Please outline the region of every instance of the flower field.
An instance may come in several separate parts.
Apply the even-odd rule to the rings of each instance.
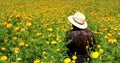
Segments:
[[[71,29],[72,29],[71,23],[69,23],[67,17],[70,15],[72,15],[77,11],[81,12],[85,14],[87,18],[86,20],[88,24],[88,29],[92,30],[95,36],[97,43],[97,47],[95,52],[91,52],[90,55],[92,58],[92,63],[120,63],[120,13],[120,1],[118,0],[83,0],[79,1],[75,0],[68,0],[70,1],[64,0],[37,0],[0,0],[0,63],[75,63],[75,59],[77,58],[74,54],[73,59],[74,60],[70,60],[66,53],[67,49],[65,46],[67,42],[64,42],[66,32]]]

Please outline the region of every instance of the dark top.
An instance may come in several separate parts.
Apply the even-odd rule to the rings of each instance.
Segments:
[[[87,46],[93,47],[93,46],[95,43],[95,39],[93,34],[90,30],[86,29],[81,29],[83,30],[79,29],[81,30],[71,30],[66,33],[67,34],[66,37],[66,41],[68,42],[67,47],[69,50],[67,52],[69,56],[73,55],[76,51],[77,55],[84,55],[88,54],[86,47]]]

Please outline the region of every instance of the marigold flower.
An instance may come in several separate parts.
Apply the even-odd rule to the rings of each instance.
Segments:
[[[30,46],[28,45],[30,44],[25,44],[26,47]]]
[[[42,62],[40,63],[45,63],[43,62]]]
[[[42,36],[42,33],[36,33],[36,36]]]
[[[59,28],[57,26],[56,30],[59,31]]]
[[[45,55],[48,53],[44,51],[43,52],[42,54]]]
[[[6,26],[7,24],[7,22],[3,22],[2,25]]]
[[[33,25],[32,24],[31,22],[27,22],[27,24],[25,24],[29,27]]]
[[[78,59],[77,58],[77,56],[73,55],[72,58],[74,60]]]
[[[76,61],[74,60],[72,60],[72,63],[76,63]]]
[[[1,50],[3,50],[3,51],[7,48],[2,47]]]
[[[100,49],[102,47],[100,45],[96,45],[98,46],[96,47]]]
[[[20,16],[19,14],[17,15],[16,16],[17,19],[21,17]]]
[[[4,51],[6,49],[3,47],[0,49]]]
[[[17,47],[15,49],[14,47],[14,52],[17,53],[19,52],[17,51],[21,50]]]
[[[118,32],[118,36],[120,36],[120,32]]]
[[[57,48],[57,51],[60,51],[60,48]]]
[[[105,40],[106,39],[110,38],[108,36],[104,36]]]
[[[64,61],[64,63],[67,63],[71,62],[71,59],[69,58],[65,58]]]
[[[56,44],[58,42],[55,41],[51,41],[51,44]]]
[[[25,32],[25,28],[22,28],[21,31],[24,32]]]
[[[22,58],[18,57],[20,58],[17,58],[18,61],[22,60]]]
[[[50,32],[52,32],[54,30],[51,28],[46,29]]]
[[[109,39],[108,42],[112,44],[116,43],[118,41],[115,39]]]
[[[107,36],[110,37],[113,35],[110,33],[108,33]]]
[[[17,31],[21,28],[18,26],[19,27],[15,27],[14,30]]]
[[[99,53],[102,54],[104,52],[103,49],[99,49]]]
[[[6,28],[11,28],[12,26],[12,24],[6,24]]]
[[[11,39],[16,40],[17,40],[17,37],[14,37]]]
[[[99,56],[99,52],[92,52],[91,55],[92,58],[98,58]]]
[[[8,59],[7,56],[2,56],[1,59],[1,61],[6,61]]]
[[[4,43],[7,43],[8,41],[8,39],[6,37],[4,40]]]
[[[34,60],[34,63],[40,63],[40,61],[41,60],[38,59]]]
[[[25,44],[23,41],[19,42],[18,46],[19,45],[20,46],[24,46]]]

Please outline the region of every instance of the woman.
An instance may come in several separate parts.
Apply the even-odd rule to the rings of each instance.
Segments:
[[[90,63],[90,59],[91,60],[89,55],[89,51],[92,50],[94,50],[95,46],[94,47],[95,41],[95,39],[93,33],[89,30],[87,28],[87,22],[84,20],[86,19],[85,15],[79,12],[76,12],[75,14],[68,17],[68,19],[70,22],[71,24],[72,22],[73,28],[73,29],[67,32],[66,41],[68,42],[67,46],[68,50],[67,52],[68,56],[70,56],[71,59],[75,52],[77,57],[76,63],[84,63],[85,62]],[[88,50],[90,49],[85,47],[89,47],[92,49]]]

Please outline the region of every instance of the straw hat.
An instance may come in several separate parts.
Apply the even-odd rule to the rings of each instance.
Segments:
[[[68,18],[69,22],[73,24],[75,26],[81,29],[84,29],[88,27],[86,26],[88,26],[86,21],[84,20],[86,19],[85,15],[79,12],[77,12],[73,15],[68,16]]]

